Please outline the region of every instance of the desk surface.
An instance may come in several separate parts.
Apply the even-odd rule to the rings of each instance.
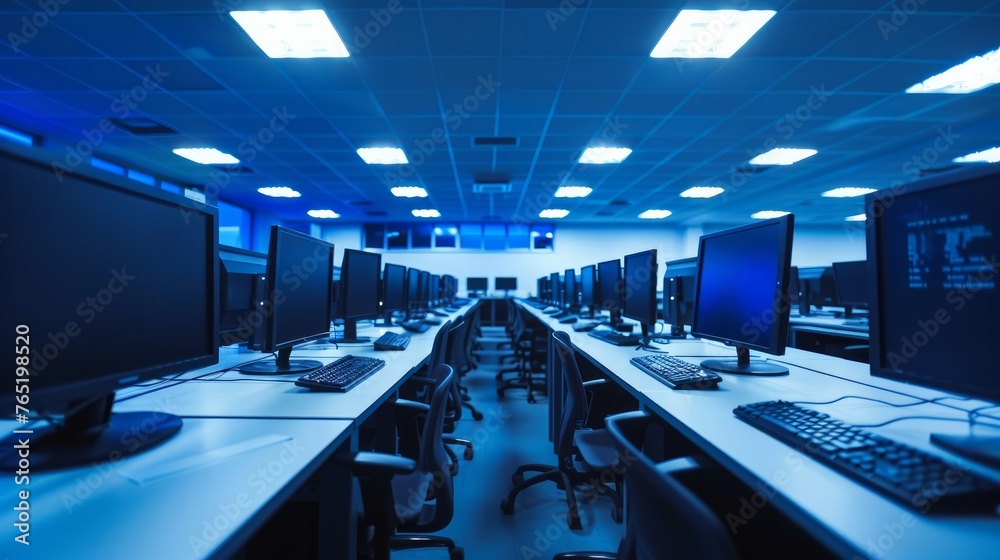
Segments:
[[[791,316],[789,320],[790,326],[821,327],[841,331],[846,331],[854,333],[863,333],[867,335],[869,331],[869,325],[867,321],[863,322],[857,322],[831,316],[814,316]]]
[[[673,391],[627,362],[637,351],[633,348],[617,347],[561,325],[527,305],[526,309],[552,329],[568,331],[576,349],[638,398],[644,407],[660,416],[754,489],[763,483],[777,492],[770,502],[780,507],[809,532],[844,557],[909,558],[943,557],[1000,559],[1000,517],[947,517],[919,515],[856,483],[736,418],[731,411],[740,404],[779,399],[793,401],[824,402],[848,395],[865,396],[899,404],[917,402],[907,395],[925,399],[948,395],[942,392],[870,376],[866,365],[789,348],[785,356],[769,358],[789,365],[791,375],[767,378],[726,375],[716,391]],[[830,405],[805,405],[854,424],[874,424],[898,417],[920,415],[953,418],[965,417],[960,410],[939,404],[926,404],[900,409],[858,399],[849,399]],[[928,433],[967,433],[967,427],[958,421],[910,420],[871,430],[933,453],[1000,482],[1000,472],[973,465],[929,444]],[[726,356],[735,356],[735,350],[716,343],[689,340],[672,342],[662,348],[679,357]],[[955,400],[963,406],[974,406],[968,401]],[[739,515],[740,504],[735,503],[733,513]]]
[[[88,468],[31,475],[27,488],[4,483],[0,497],[5,538],[11,540],[17,489],[29,488],[31,518],[30,547],[7,541],[0,548],[22,559],[93,558],[120,559],[178,560],[228,556],[257,529],[332,452],[350,436],[352,425],[349,421],[186,419],[181,431],[161,445],[133,457]]]

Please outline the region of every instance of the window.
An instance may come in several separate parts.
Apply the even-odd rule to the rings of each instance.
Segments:
[[[430,224],[418,224],[411,227],[411,248],[418,249],[427,249],[431,248],[433,229],[435,228]]]
[[[532,240],[532,248],[535,250],[553,250],[554,240],[554,226],[550,225],[535,225],[531,227],[530,236]]]
[[[525,224],[511,224],[507,226],[507,235],[508,249],[529,249],[531,245],[530,242],[530,228]]]
[[[454,248],[457,246],[458,232],[458,228],[453,224],[447,224],[434,227],[435,244],[435,248]]]
[[[461,237],[460,241],[462,249],[473,249],[477,250],[482,249],[482,224],[462,224],[460,227],[460,233]]]
[[[367,224],[362,225],[363,244],[366,249],[413,250],[432,251],[436,250],[493,251],[513,250],[520,251],[553,251],[555,227],[551,224],[531,226],[523,224],[477,223],[449,224],[445,223],[420,222],[415,223]]]
[[[169,192],[180,195],[183,195],[183,188],[180,186],[170,182],[166,181],[161,181],[161,188]]]
[[[506,226],[503,224],[484,224],[483,229],[483,235],[484,249],[488,251],[501,251],[506,249]]]
[[[104,170],[115,174],[122,175],[126,175],[126,168],[120,165],[95,157],[91,157],[91,165],[96,168]]]
[[[385,249],[386,236],[385,235],[385,224],[365,224],[364,229],[365,249]]]
[[[251,212],[243,208],[224,202],[219,200],[218,204],[219,212],[219,244],[249,249],[251,241],[251,227],[252,217]]]
[[[408,227],[404,224],[388,224],[386,227],[386,236],[388,249],[406,249],[409,247],[408,234]]]

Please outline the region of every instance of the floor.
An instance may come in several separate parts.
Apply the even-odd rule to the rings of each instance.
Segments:
[[[577,493],[583,529],[571,532],[566,525],[567,506],[564,493],[551,482],[542,483],[518,495],[514,515],[503,515],[499,505],[512,486],[511,477],[517,466],[527,463],[555,464],[555,457],[547,435],[547,400],[540,394],[536,404],[527,404],[524,390],[511,390],[502,401],[496,394],[496,359],[490,357],[464,379],[473,403],[485,416],[482,421],[474,421],[467,413],[461,421],[455,435],[473,441],[475,451],[472,461],[461,459],[459,473],[455,479],[457,502],[455,516],[448,528],[440,533],[453,539],[465,549],[468,560],[509,560],[550,559],[556,553],[574,551],[615,551],[624,527],[611,519],[611,501],[607,498],[592,498],[582,492]],[[393,554],[393,558],[417,560],[448,558],[443,551],[402,551]]]

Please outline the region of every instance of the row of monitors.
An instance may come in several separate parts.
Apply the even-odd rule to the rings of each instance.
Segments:
[[[486,292],[489,288],[489,279],[486,277],[468,277],[466,280],[466,287],[468,292],[473,293]],[[494,291],[513,291],[517,290],[517,277],[494,277]]]
[[[31,409],[45,413],[75,412],[63,421],[77,435],[115,424],[108,415],[115,391],[145,381],[217,363],[220,316],[219,222],[216,208],[83,166],[68,173],[52,173],[53,155],[38,148],[10,147],[0,154],[0,176],[4,177],[4,202],[0,207],[3,235],[0,246],[1,330],[16,335],[17,382],[0,385],[0,406],[12,411],[21,392],[15,388],[30,381]],[[943,174],[889,193],[876,193],[866,198],[867,222],[859,225],[867,240],[872,374],[942,388],[984,398],[1000,398],[1000,377],[987,367],[1000,308],[996,283],[1000,214],[994,213],[996,176],[980,170]],[[791,240],[791,216],[705,236],[700,240],[692,331],[698,336],[780,354],[785,338]],[[273,230],[264,279],[268,284],[260,321],[270,327],[261,347],[279,350],[279,360],[287,360],[292,344],[328,335],[333,287],[333,245],[279,228]],[[649,252],[625,260],[624,288],[635,282],[641,289],[621,303],[628,315],[653,324],[655,256]],[[614,306],[618,296],[605,293],[602,273],[617,281],[619,267],[594,265],[581,279],[581,288],[598,291]],[[340,280],[354,283],[354,256],[365,256],[353,252]],[[422,293],[420,275],[407,271],[405,285]],[[367,267],[369,289],[376,284],[370,263]]]

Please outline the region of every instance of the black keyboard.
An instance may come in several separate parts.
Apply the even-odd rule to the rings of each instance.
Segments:
[[[404,321],[399,324],[399,326],[408,331],[418,333],[423,333],[429,330],[430,326],[422,321],[420,320],[411,320],[409,321]]]
[[[714,389],[722,379],[718,374],[704,371],[700,366],[674,357],[661,354],[649,354],[631,358],[630,362],[636,367],[657,379],[672,389]]]
[[[387,332],[374,341],[374,350],[405,350],[411,341],[411,337],[407,335]]]
[[[592,330],[588,332],[589,336],[596,338],[608,343],[618,346],[638,346],[639,344],[640,337],[632,336],[614,331],[605,330],[599,331]]]
[[[733,412],[742,420],[865,485],[921,513],[952,511],[971,513],[994,513],[1000,502],[1000,485],[979,476],[929,453],[853,426],[822,413],[782,401],[768,401],[737,407]]]
[[[354,356],[349,355],[342,358],[300,377],[294,384],[316,390],[327,391],[346,392],[386,365],[384,361],[377,358]]]

